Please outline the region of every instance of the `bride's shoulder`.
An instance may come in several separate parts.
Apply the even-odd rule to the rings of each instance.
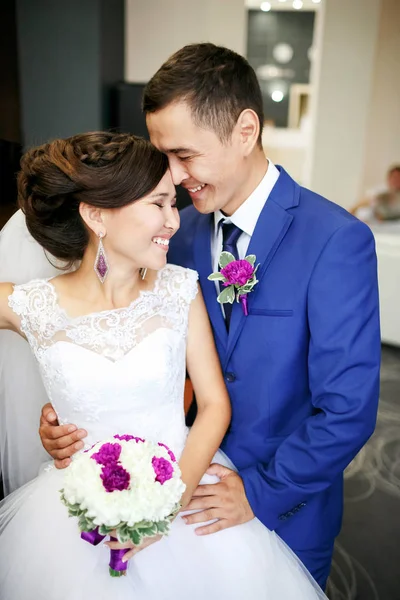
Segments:
[[[187,268],[172,264],[168,264],[158,273],[159,284],[163,287],[183,298],[190,301],[195,297],[198,287],[198,275],[197,271]]]
[[[50,281],[50,278],[42,279],[36,278],[27,282],[18,284],[12,284],[13,294],[18,293],[25,294],[29,294],[32,292],[43,291],[43,292],[47,291],[51,292],[53,287]]]
[[[161,270],[164,272],[169,273],[170,276],[173,276],[174,274],[179,275],[182,277],[193,278],[197,281],[198,277],[198,273],[195,270],[177,265],[169,263]]]
[[[9,298],[9,305],[17,314],[21,314],[28,310],[30,311],[34,308],[37,310],[43,310],[45,306],[49,304],[51,300],[53,304],[55,298],[54,289],[49,279],[34,279],[28,282],[20,284],[13,284]]]

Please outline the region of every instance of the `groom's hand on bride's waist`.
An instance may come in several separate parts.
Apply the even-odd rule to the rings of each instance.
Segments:
[[[218,464],[212,464],[206,472],[211,475],[216,475],[221,481],[215,484],[205,485],[199,485],[195,491],[190,503],[185,507],[184,511],[195,510],[200,511],[190,515],[186,515],[181,518],[188,524],[202,523],[213,520],[216,522],[195,529],[197,535],[207,535],[252,520],[255,516],[248,502],[241,477],[234,471]]]
[[[39,433],[43,446],[53,459],[56,467],[60,469],[67,467],[71,461],[71,456],[83,448],[84,444],[81,440],[87,436],[87,432],[71,424],[59,425],[55,412],[51,404],[47,403],[42,409],[40,421]]]

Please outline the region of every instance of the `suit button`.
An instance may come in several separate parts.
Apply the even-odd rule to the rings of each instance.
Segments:
[[[233,383],[236,379],[236,375],[234,373],[230,372],[229,372],[227,373],[226,374],[226,381],[229,383]]]

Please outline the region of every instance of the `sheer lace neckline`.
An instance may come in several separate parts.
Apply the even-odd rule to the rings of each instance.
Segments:
[[[53,297],[54,304],[59,312],[63,315],[65,319],[72,323],[74,322],[78,322],[85,319],[95,317],[101,317],[106,318],[107,316],[130,311],[147,297],[157,295],[159,289],[160,277],[162,272],[165,268],[158,270],[152,288],[148,290],[140,290],[139,295],[126,306],[112,309],[106,309],[99,311],[94,311],[84,314],[75,316],[71,316],[66,309],[61,306],[59,295],[52,281],[55,277],[45,279]]]
[[[180,337],[183,342],[186,338],[189,310],[189,306],[197,292],[197,273],[174,265],[167,265],[156,273],[152,289],[142,291],[128,306],[71,317],[58,303],[57,291],[50,279],[33,280],[27,284],[14,287],[14,292],[9,298],[9,304],[13,311],[21,317],[20,330],[26,337],[40,362],[47,354],[47,349],[61,341],[69,341],[116,361],[157,330],[169,330]]]

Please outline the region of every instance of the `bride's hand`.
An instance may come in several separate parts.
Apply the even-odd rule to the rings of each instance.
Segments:
[[[139,546],[135,545],[130,541],[123,544],[117,542],[109,541],[105,543],[109,548],[115,550],[126,549],[130,549],[129,552],[126,552],[122,559],[122,562],[126,562],[132,558],[133,556],[147,547],[162,539],[161,535],[150,537],[146,537],[143,542]],[[116,538],[116,532],[114,531],[110,535]]]

